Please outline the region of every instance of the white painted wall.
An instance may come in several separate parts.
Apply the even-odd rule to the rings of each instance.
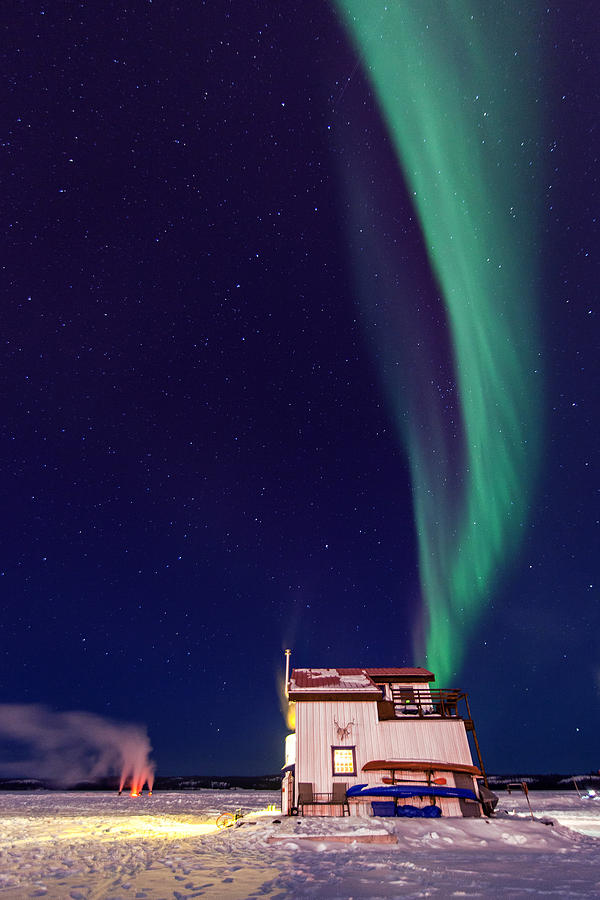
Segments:
[[[372,785],[381,783],[381,773],[361,771],[366,762],[378,759],[398,759],[448,762],[472,765],[472,759],[464,724],[461,719],[409,718],[379,722],[376,701],[299,701],[296,705],[297,754],[296,759],[296,784],[303,782],[312,783],[316,792],[331,792],[334,780],[350,784],[361,783]],[[331,750],[331,746],[356,746],[357,776],[332,776]],[[446,801],[445,815],[460,815],[457,801]],[[347,738],[340,738],[334,721],[343,727],[354,721]],[[444,772],[448,785],[453,785],[452,774]],[[404,778],[419,778],[417,772],[406,773]]]

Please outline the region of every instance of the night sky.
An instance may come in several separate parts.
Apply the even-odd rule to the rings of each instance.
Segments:
[[[443,510],[447,529],[462,496],[466,412],[458,389],[448,317],[419,207],[374,87],[368,55],[351,39],[337,7],[322,0],[65,3],[14,5],[5,31],[3,144],[2,465],[2,590],[0,703],[44,703],[55,710],[77,709],[147,725],[159,774],[276,772],[283,763],[284,721],[278,692],[286,646],[296,666],[437,665],[427,650],[422,549],[408,427],[422,428],[419,385],[431,385],[456,441],[442,462],[420,441],[421,464],[451,467],[456,488]],[[527,137],[528,164],[536,172],[522,201],[529,244],[521,254],[511,302],[527,310],[535,339],[519,332],[516,351],[539,360],[539,376],[526,423],[539,437],[527,460],[528,485],[489,565],[476,615],[449,632],[452,655],[442,686],[468,690],[485,763],[491,771],[586,771],[600,767],[600,687],[598,351],[599,102],[597,5],[588,1],[565,7],[529,4],[525,34],[531,58],[508,106],[536,110],[535,136]],[[402,314],[372,327],[363,298],[381,271],[386,259],[385,287],[398,284]],[[518,2],[487,5],[487,36],[522,15]],[[456,62],[460,66],[460,27],[480,5],[457,2]],[[441,78],[427,45],[427,25],[423,27],[423,68]],[[457,140],[439,139],[439,159],[456,156]],[[501,382],[494,406],[522,395]],[[392,357],[399,375],[392,387],[384,372]],[[509,141],[500,115],[494,141]],[[511,192],[509,167],[496,186]],[[374,14],[373,29],[385,32],[387,20]],[[494,221],[494,209],[484,209],[481,227]]]

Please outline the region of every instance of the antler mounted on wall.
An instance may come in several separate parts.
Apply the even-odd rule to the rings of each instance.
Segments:
[[[356,724],[353,720],[345,725],[346,726],[341,726],[334,718],[334,722],[337,731],[338,739],[344,740],[349,736],[352,726]]]

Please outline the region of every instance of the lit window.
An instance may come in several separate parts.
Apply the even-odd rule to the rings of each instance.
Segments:
[[[332,747],[332,769],[333,775],[356,775],[356,768],[355,747]]]

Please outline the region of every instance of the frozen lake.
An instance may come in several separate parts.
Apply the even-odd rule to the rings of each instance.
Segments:
[[[500,793],[499,815],[493,819],[446,819],[430,820],[283,818],[265,808],[280,801],[278,792],[232,790],[218,791],[205,790],[185,793],[158,793],[135,800],[115,793],[0,792],[0,898],[46,897],[55,900],[151,900],[201,897],[234,900],[251,897],[292,898],[367,898],[471,896],[478,897],[548,895],[570,897],[600,897],[600,800],[581,800],[575,792],[536,792],[529,795],[536,820],[532,822],[524,795]],[[246,813],[239,827],[217,831],[214,824],[219,813],[239,807]]]

